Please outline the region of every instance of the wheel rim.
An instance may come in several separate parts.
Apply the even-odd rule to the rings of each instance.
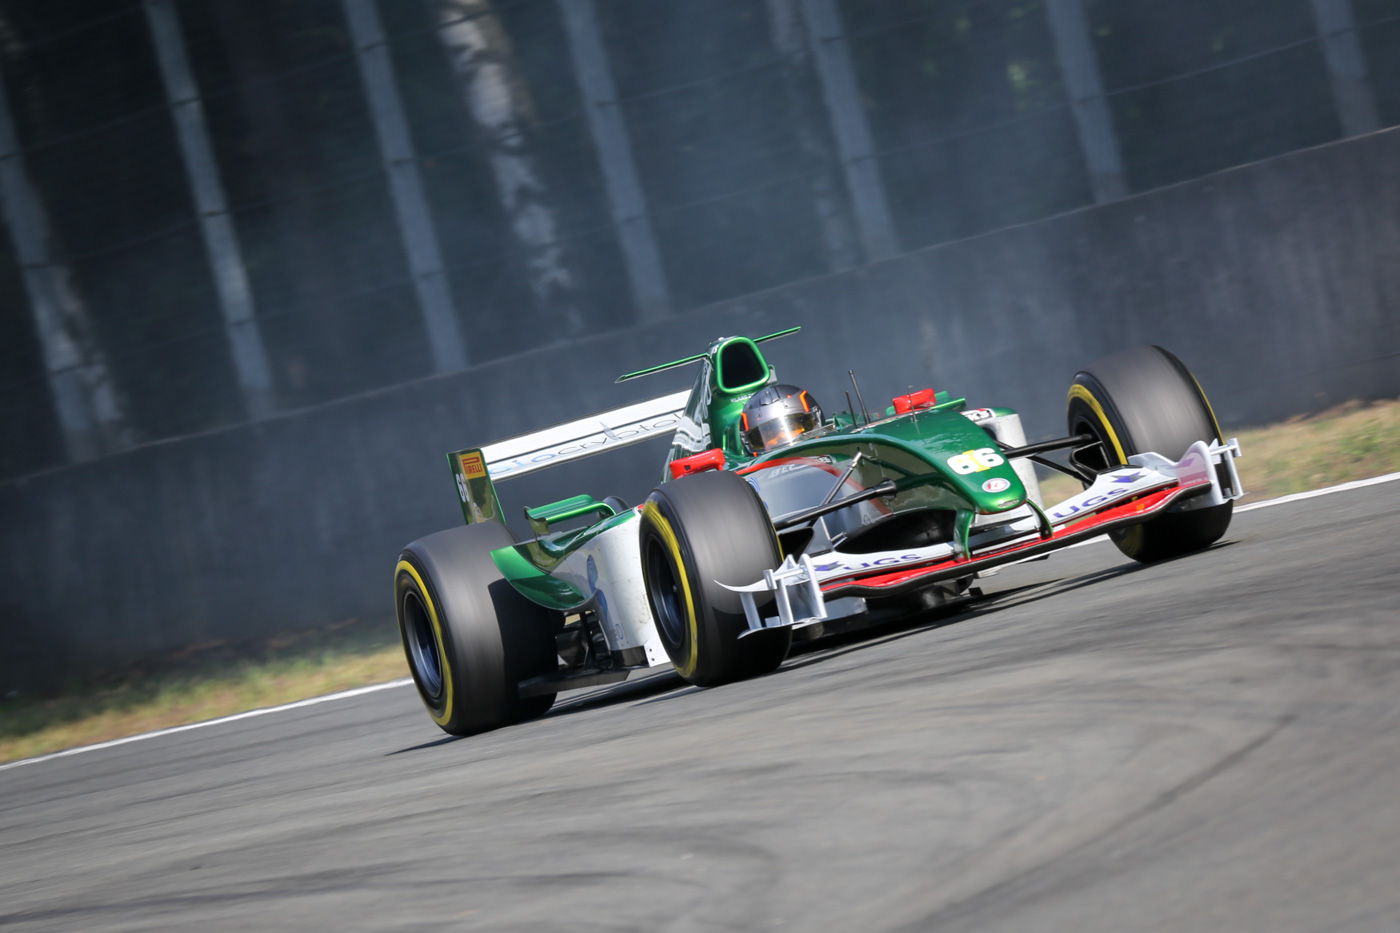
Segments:
[[[443,684],[442,666],[436,638],[427,609],[418,595],[412,591],[405,593],[403,611],[406,639],[414,672],[417,676],[420,686],[429,697],[435,700],[441,695]]]
[[[648,585],[648,595],[654,614],[665,637],[673,644],[681,644],[684,624],[680,606],[679,584],[670,559],[656,538],[648,540],[646,560],[646,578]]]
[[[1087,418],[1082,415],[1076,419],[1072,434],[1088,433],[1099,443],[1104,453],[1105,467],[1112,468],[1123,464],[1115,464],[1116,457],[1111,453],[1112,445],[1099,423],[1093,418]],[[1130,550],[1137,545],[1127,543],[1142,534],[1143,525],[1134,525],[1129,527],[1112,529],[1108,533],[1109,538],[1121,546],[1127,546]],[[1090,483],[1083,483],[1085,489],[1089,488]]]
[[[1075,424],[1071,430],[1071,434],[1081,434],[1086,433],[1093,437],[1103,450],[1105,467],[1110,469],[1116,466],[1112,444],[1102,429],[1100,425],[1096,423],[1096,419],[1086,418],[1081,415],[1075,419]],[[1090,484],[1085,483],[1085,489]]]

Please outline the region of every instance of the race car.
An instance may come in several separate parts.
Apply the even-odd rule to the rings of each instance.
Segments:
[[[704,353],[622,376],[620,382],[692,365],[698,368],[692,388],[448,455],[466,525],[423,537],[404,548],[394,571],[398,623],[414,683],[433,720],[450,735],[473,734],[544,714],[562,690],[621,681],[635,671],[670,665],[691,685],[714,686],[776,670],[796,640],[910,615],[976,596],[978,575],[1106,533],[1126,556],[1147,563],[1203,549],[1224,536],[1241,490],[1236,464],[1238,441],[1225,442],[1205,394],[1183,363],[1160,347],[1136,347],[1100,359],[1075,375],[1067,397],[1067,434],[1028,444],[1018,414],[1010,408],[978,407],[931,388],[901,396],[871,413],[852,374],[845,408],[828,416],[810,391],[779,382],[759,344],[800,331],[800,327],[758,337],[732,336],[715,340]],[[523,510],[533,536],[519,541],[505,523],[495,483],[667,434],[672,442],[659,483],[639,506],[583,493]],[[1042,502],[1034,464],[1073,475],[1084,489],[1059,503]]]

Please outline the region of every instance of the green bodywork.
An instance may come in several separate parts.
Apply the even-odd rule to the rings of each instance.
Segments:
[[[585,599],[584,595],[562,580],[550,575],[548,571],[537,567],[531,562],[530,553],[522,544],[500,548],[492,552],[492,557],[499,570],[515,589],[532,601],[547,608],[565,610],[573,608]]]
[[[636,513],[630,509],[615,513],[606,503],[594,503],[607,517],[584,527],[557,532],[538,531],[535,538],[491,552],[493,559],[504,576],[519,591],[533,601],[548,608],[566,610],[576,607],[589,597],[550,573],[558,563],[589,541],[608,530],[636,520]],[[590,514],[581,501],[592,497],[582,496],[552,504],[557,507],[571,502],[570,508],[559,508],[553,520],[562,521]],[[552,508],[548,506],[538,509],[527,509],[527,515]],[[573,515],[564,516],[563,511],[574,511]]]
[[[724,452],[725,468],[747,475],[762,484],[765,469],[791,462],[815,463],[834,475],[844,475],[849,468],[848,487],[867,489],[891,479],[897,492],[880,500],[890,513],[940,509],[952,513],[954,543],[964,554],[975,516],[1000,514],[1029,504],[1048,531],[1048,519],[1028,496],[1025,486],[988,431],[963,414],[966,400],[939,391],[930,404],[898,415],[891,406],[873,421],[843,410],[797,443],[753,457],[743,448],[738,420],[746,401],[761,388],[778,380],[757,344],[799,330],[794,328],[755,339],[735,335],[714,341],[704,353],[623,376],[620,381],[697,362],[700,366],[666,463],[718,448]],[[577,606],[586,596],[550,573],[561,561],[597,535],[637,518],[634,510],[615,511],[612,506],[584,494],[526,510],[535,538],[492,553],[498,567],[519,591],[537,603],[562,610]],[[479,447],[449,454],[467,521],[503,521],[494,489],[479,460]],[[584,527],[553,531],[552,524],[597,517]],[[993,415],[1012,415],[1010,409],[992,409]],[[668,468],[661,481],[672,481]]]
[[[1049,531],[1048,520],[1029,497],[1023,483],[988,432],[961,414],[964,400],[958,399],[935,408],[916,411],[862,425],[843,412],[827,430],[809,439],[768,453],[736,467],[761,479],[764,468],[800,459],[828,463],[832,470],[844,474],[859,453],[849,481],[852,487],[871,488],[888,479],[893,482],[897,493],[881,500],[892,513],[942,509],[953,513],[954,543],[960,553],[968,554],[968,540],[977,515],[994,515],[1028,505],[1039,515],[1043,530]],[[952,463],[961,463],[968,472],[957,472]]]
[[[947,465],[950,459],[972,455],[979,450],[997,450],[995,442],[984,430],[957,412],[924,410],[826,434],[771,452],[746,464],[749,469],[761,469],[767,463],[802,457],[828,457],[835,468],[843,470],[858,451],[862,457],[851,477],[861,487],[870,488],[887,479],[894,481],[898,493],[886,501],[896,512],[912,508],[969,509],[986,515],[1006,511],[1025,503],[1026,490],[1009,462],[998,456],[1002,463],[960,475]],[[993,478],[1006,481],[1006,489],[995,493],[983,491],[982,485]]]
[[[526,508],[525,514],[533,530],[540,536],[548,534],[549,525],[591,515],[600,518],[610,518],[618,513],[612,505],[594,500],[591,495],[583,494],[535,508]]]
[[[844,473],[858,452],[861,456],[847,482],[853,487],[870,488],[892,479],[898,492],[881,500],[892,513],[932,509],[953,512],[954,544],[964,554],[976,516],[1007,512],[1027,505],[1037,514],[1043,533],[1049,533],[1049,520],[1030,497],[1011,463],[1001,456],[995,437],[964,415],[966,401],[938,391],[931,405],[899,415],[891,404],[880,418],[868,422],[851,412],[838,412],[822,429],[799,442],[752,458],[742,445],[738,421],[745,402],[762,387],[778,380],[756,343],[791,331],[756,339],[726,337],[712,343],[706,354],[647,370],[643,374],[691,362],[701,363],[685,414],[689,423],[678,432],[666,463],[719,447],[724,453],[726,469],[752,475],[761,482],[765,466],[806,459],[827,463],[833,471]],[[992,409],[993,416],[1015,414],[1009,409]],[[669,469],[663,473],[663,482],[670,479]]]
[[[718,447],[724,451],[726,462],[742,460],[747,456],[740,440],[739,417],[746,402],[758,390],[777,381],[776,373],[764,357],[756,343],[790,333],[785,331],[754,340],[744,337],[729,337],[715,340],[704,355],[661,367],[666,369],[684,362],[697,361],[701,363],[684,415],[683,426],[671,448],[667,462]],[[669,477],[669,470],[664,470],[663,481]]]
[[[1016,508],[1026,501],[1026,489],[1008,461],[985,468],[974,459],[970,473],[960,473],[948,464],[952,458],[971,455],[980,450],[998,451],[996,442],[988,432],[962,414],[967,401],[938,392],[932,406],[898,415],[891,405],[883,417],[868,423],[849,412],[839,412],[810,439],[752,458],[742,446],[738,419],[746,401],[759,389],[778,380],[756,343],[791,332],[786,331],[753,340],[743,337],[729,337],[714,341],[705,354],[624,376],[624,380],[691,362],[701,363],[685,414],[700,436],[688,438],[679,430],[666,462],[720,447],[728,470],[762,469],[763,464],[800,457],[825,457],[838,466],[849,461],[858,450],[863,457],[852,478],[865,488],[892,478],[900,491],[891,503],[897,512],[909,508],[952,508],[990,515]],[[982,485],[994,477],[1007,481],[1005,490],[986,492]],[[993,409],[996,415],[1012,414],[1011,409]]]

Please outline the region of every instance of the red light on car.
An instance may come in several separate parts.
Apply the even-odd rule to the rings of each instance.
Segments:
[[[668,466],[673,479],[686,475],[711,470],[722,470],[725,465],[725,457],[722,448],[714,448],[707,451],[687,457],[671,461]]]
[[[935,389],[927,388],[903,396],[895,397],[892,401],[896,414],[903,414],[912,410],[932,406],[935,402]]]

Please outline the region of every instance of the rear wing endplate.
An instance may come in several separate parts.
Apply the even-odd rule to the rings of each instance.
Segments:
[[[466,522],[504,521],[494,487],[495,482],[647,440],[672,434],[680,424],[691,391],[686,389],[477,447],[452,452],[448,456],[458,488]]]

